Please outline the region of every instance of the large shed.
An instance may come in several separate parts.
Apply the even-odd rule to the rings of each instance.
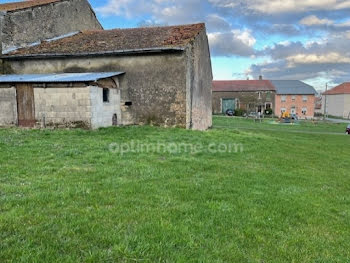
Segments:
[[[81,73],[59,74],[0,75],[0,125],[18,125],[23,127],[44,126],[78,127],[91,128],[96,128],[116,125],[120,124],[121,114],[120,99],[119,78],[124,72],[105,72],[101,73]]]

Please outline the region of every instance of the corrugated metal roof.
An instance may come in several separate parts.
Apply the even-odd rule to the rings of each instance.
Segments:
[[[275,86],[277,93],[277,94],[286,95],[304,95],[317,94],[316,90],[311,86],[301,81],[297,80],[271,80],[271,83]]]
[[[26,74],[20,75],[22,74],[10,75],[0,75],[0,83],[55,83],[78,82],[92,82],[107,78],[114,77],[125,73],[123,72],[91,72],[89,73],[71,73],[37,74]]]

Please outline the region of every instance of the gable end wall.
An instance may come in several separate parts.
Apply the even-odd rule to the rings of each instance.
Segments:
[[[1,36],[2,51],[22,47],[40,41],[64,35],[70,33],[83,30],[103,29],[98,21],[89,3],[85,0],[67,0],[65,1],[14,11],[7,12],[3,19],[0,18],[0,24],[2,20]]]

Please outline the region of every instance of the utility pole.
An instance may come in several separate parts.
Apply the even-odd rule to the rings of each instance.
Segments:
[[[326,89],[325,93],[324,97],[325,95],[324,110],[324,121],[326,119],[327,115],[327,95],[328,87],[328,83],[326,83]]]

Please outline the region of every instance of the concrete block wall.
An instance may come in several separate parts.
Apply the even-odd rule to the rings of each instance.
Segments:
[[[15,125],[17,124],[17,106],[16,93],[16,89],[13,87],[9,88],[0,88],[0,126],[4,126]]]
[[[90,96],[90,89],[87,87],[76,88],[65,87],[61,88],[34,88],[35,112],[35,117],[38,122],[42,123],[44,117],[46,125],[61,125],[71,127],[78,126],[89,127],[91,126],[92,108]]]
[[[90,92],[91,104],[92,105],[91,110],[91,128],[96,129],[102,127],[108,127],[113,125],[113,115],[117,113],[118,124],[121,124],[120,96],[120,90],[113,88],[109,89],[109,102],[103,102],[103,88],[94,86],[89,87]]]

